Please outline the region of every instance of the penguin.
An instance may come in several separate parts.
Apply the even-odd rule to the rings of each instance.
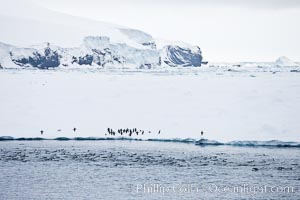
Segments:
[[[42,129],[40,132],[42,136],[44,131]]]

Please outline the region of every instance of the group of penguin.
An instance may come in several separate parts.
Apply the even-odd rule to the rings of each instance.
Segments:
[[[147,134],[146,133],[150,134],[153,132],[149,131],[141,130],[142,129],[138,130],[137,128],[131,128],[133,129],[128,128],[124,129],[117,129],[115,132],[112,128],[108,128],[107,130],[109,135],[114,136],[118,134],[122,136],[124,135],[128,135],[130,137],[134,135],[138,135],[137,136],[140,134],[141,135]],[[161,130],[160,130],[156,133],[160,134],[161,132]],[[107,135],[106,133],[105,135]]]
[[[108,128],[107,130],[109,135],[114,136],[118,134],[122,136],[124,135],[128,135],[130,137],[134,135],[135,133],[138,137],[139,133],[140,135],[144,135],[146,133],[151,134],[151,131],[148,131],[148,132],[144,130],[138,130],[137,128],[129,129],[130,128],[122,129],[117,129],[117,131],[115,131],[111,128]],[[44,134],[44,130],[41,130],[40,133],[42,135]],[[73,130],[73,132],[76,132],[77,128],[74,127]],[[160,134],[161,132],[161,130],[160,130],[156,133]],[[56,130],[59,132],[61,132],[61,129]],[[105,135],[107,135],[106,133]]]
[[[146,132],[146,131],[140,129],[139,131],[137,128],[129,129],[130,128],[122,129],[117,129],[117,131],[115,131],[111,128],[107,128],[108,133],[109,135],[114,136],[118,134],[122,136],[127,134],[130,137],[134,135],[135,133],[138,137],[139,133],[140,135],[144,135]],[[42,129],[40,132],[41,136],[42,134],[43,136],[44,132]],[[77,128],[74,127],[73,130],[73,132],[76,132]],[[201,136],[203,136],[204,132],[202,130],[201,132]],[[59,132],[61,132],[61,129],[56,130]],[[161,132],[161,130],[159,130],[158,133],[159,135]],[[147,133],[151,134],[151,131],[148,131]],[[105,134],[106,136],[107,134],[107,133]]]

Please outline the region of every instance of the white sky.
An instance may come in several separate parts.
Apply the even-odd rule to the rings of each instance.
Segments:
[[[211,61],[272,61],[281,56],[286,56],[293,60],[300,60],[300,0],[33,0],[39,4],[50,9],[74,15],[122,25],[142,30],[149,33],[154,37],[163,39],[183,41],[200,46],[203,52],[205,59]]]

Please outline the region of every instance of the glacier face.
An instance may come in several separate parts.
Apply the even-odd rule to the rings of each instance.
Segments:
[[[60,67],[77,66],[119,67],[142,68],[150,68],[167,65],[172,67],[181,66],[190,66],[197,67],[201,66],[202,57],[201,52],[199,47],[189,46],[186,45],[183,47],[171,44],[166,46],[161,49],[157,49],[154,39],[151,36],[140,31],[127,29],[122,29],[122,32],[129,37],[128,38],[141,45],[140,47],[134,47],[126,43],[116,42],[112,42],[108,36],[89,36],[84,38],[82,43],[79,47],[71,48],[65,48],[48,43],[44,43],[40,45],[31,46],[30,48],[23,48],[1,43],[0,48],[0,63],[3,68],[30,67],[44,69]]]
[[[177,67],[175,66],[190,67],[197,67],[201,66],[202,61],[202,57],[200,47],[188,48],[181,47],[177,45],[167,45],[167,46],[163,48],[164,53],[162,54],[164,55],[163,62],[170,66]]]
[[[36,67],[36,68],[45,69],[57,67],[60,65],[60,57],[57,51],[55,51],[49,47],[40,50],[32,49],[17,49],[14,51],[10,51],[9,54],[11,59],[13,63],[19,66]],[[23,54],[25,50],[26,54]]]

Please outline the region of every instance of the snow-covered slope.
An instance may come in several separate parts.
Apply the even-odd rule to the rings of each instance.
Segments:
[[[13,0],[7,1],[1,0],[0,15],[1,30],[0,35],[1,42],[7,43],[16,46],[26,47],[37,43],[50,42],[62,47],[74,47],[79,46],[82,42],[83,38],[89,35],[102,36],[109,36],[112,42],[121,42],[137,48],[142,48],[142,45],[130,39],[127,35],[122,33],[119,29],[125,29],[126,27],[82,18],[68,15],[52,11],[38,5],[37,5],[29,0]],[[147,33],[140,32],[140,35]]]
[[[3,68],[28,67],[35,67],[42,68],[83,65],[108,66],[143,68],[149,68],[163,64],[169,66],[201,66],[202,58],[200,48],[187,44],[179,45],[175,45],[171,42],[161,47],[157,48],[155,39],[149,34],[142,31],[120,26],[81,18],[59,13],[46,9],[35,4],[29,0],[12,0],[1,3],[0,14],[0,64]]]

